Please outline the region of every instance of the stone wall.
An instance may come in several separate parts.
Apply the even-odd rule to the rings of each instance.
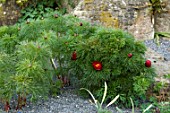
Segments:
[[[5,25],[10,25],[15,23],[15,21],[16,23],[20,15],[20,8],[16,5],[15,0],[6,0],[7,2],[3,4],[0,4],[0,26]]]
[[[149,0],[72,0],[72,1],[77,7],[72,12],[72,6],[71,8],[69,0],[65,0],[62,2],[62,6],[68,9],[69,12],[71,12],[81,18],[91,22],[94,24],[101,24],[108,27],[119,28],[120,28],[133,34],[138,40],[153,39],[154,35],[154,32],[170,32],[170,0],[162,0],[165,5],[163,12],[155,14],[155,18],[154,22],[152,17],[151,8],[152,8],[150,3]],[[7,0],[7,3],[3,4],[4,5],[0,4],[0,26],[5,25],[9,25],[13,24],[17,21],[20,16],[20,8],[16,5],[15,0]]]
[[[165,2],[166,6],[161,13],[157,13],[155,23],[156,23],[155,26],[155,30],[159,32],[170,32],[170,0],[162,0]]]
[[[150,0],[80,0],[80,2],[73,12],[73,14],[77,15],[78,17],[89,21],[95,24],[100,24],[104,25],[108,27],[119,28],[123,29],[133,34],[138,40],[153,39],[155,30],[156,28],[156,31],[163,31],[170,32],[169,26],[170,24],[170,18],[169,14],[165,13],[161,13],[161,16],[160,14],[154,26],[154,21],[152,21],[151,14],[152,16],[151,9],[151,5],[149,1]],[[169,0],[166,10],[169,10],[170,1]],[[166,20],[166,22],[164,21],[162,20]],[[166,1],[168,0],[163,0]]]

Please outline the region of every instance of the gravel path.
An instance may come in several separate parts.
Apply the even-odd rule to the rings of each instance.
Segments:
[[[74,89],[73,89],[68,88],[61,91],[62,92],[61,95],[60,95],[55,98],[49,98],[49,99],[45,101],[41,100],[39,101],[35,104],[30,103],[25,107],[23,107],[23,109],[18,111],[14,110],[10,110],[9,113],[97,113],[95,106],[90,101],[90,99],[84,99],[83,97],[79,96],[76,94]],[[113,113],[118,113],[114,106],[109,107],[109,108],[112,112]],[[131,113],[131,109],[127,109],[123,111],[125,112],[123,113]],[[140,113],[137,109],[135,113]],[[3,111],[2,113],[7,113]],[[2,108],[2,105],[1,106]]]
[[[79,96],[74,93],[74,90],[70,89],[67,89],[63,90],[61,95],[60,95],[55,98],[49,98],[49,100],[45,101],[44,102],[40,101],[35,105],[34,106],[32,105],[28,106],[24,108],[22,113],[96,113],[95,108],[88,100],[86,100]]]
[[[165,39],[161,38],[160,41],[160,45],[159,46],[155,43],[153,39],[152,40],[148,40],[144,41],[145,45],[153,50],[158,53],[163,55],[164,56],[164,60],[169,61],[170,61],[170,40]]]
[[[21,110],[17,111],[13,109],[10,110],[9,113],[97,113],[96,109],[94,105],[91,101],[93,100],[89,99],[86,99],[82,97],[75,94],[75,90],[71,88],[71,90],[68,86],[68,88],[61,91],[62,93],[62,94],[54,98],[49,98],[48,100],[44,101],[41,100],[39,101],[35,104],[29,103]],[[112,113],[119,113],[115,108],[114,106],[110,106],[108,109],[112,111]],[[131,109],[125,109],[123,113],[131,113]],[[136,110],[135,113],[140,113],[139,110]],[[0,113],[7,113],[4,111],[0,111]],[[0,107],[2,108],[3,106],[1,103]]]

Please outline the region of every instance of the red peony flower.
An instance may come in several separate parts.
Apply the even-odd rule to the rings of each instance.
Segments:
[[[75,50],[72,54],[72,55],[71,59],[74,60],[78,59],[77,58],[77,54]]]
[[[130,58],[134,55],[131,53],[129,53],[128,56]]]
[[[102,63],[98,61],[94,61],[92,64],[94,68],[94,69],[100,71],[98,70],[102,70]]]
[[[146,60],[145,65],[147,67],[151,67],[151,61],[150,60]]]

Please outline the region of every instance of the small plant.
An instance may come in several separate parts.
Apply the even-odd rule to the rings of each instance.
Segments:
[[[140,95],[145,95],[145,94],[147,90],[150,85],[149,81],[145,78],[144,77],[136,76],[138,77],[134,77],[135,83],[133,84],[134,90],[134,91]]]
[[[86,88],[82,88],[79,90],[85,90],[89,93],[92,98],[97,109],[97,113],[113,113],[107,109],[107,108],[115,102],[119,97],[119,95],[117,95],[109,104],[108,103],[104,109],[102,106],[107,94],[107,85],[105,81],[105,88],[103,96],[101,103],[99,103],[99,101],[95,99],[95,98],[91,92],[87,89]]]
[[[154,38],[157,45],[161,44],[160,43],[160,37],[163,37],[170,38],[170,33],[168,32],[155,32],[154,36],[155,34]]]
[[[161,0],[149,0],[151,4],[151,8],[152,6],[151,11],[151,20],[154,25],[154,30],[155,28],[155,26],[156,18],[159,16],[157,15],[161,13],[165,10],[162,8],[166,7],[166,3]],[[160,36],[165,37],[170,37],[170,33],[164,32],[155,32],[154,35],[154,39],[156,44],[159,45],[160,43]]]
[[[28,21],[37,20],[43,20],[48,17],[53,16],[57,18],[59,16],[55,13],[59,12],[63,14],[67,13],[67,8],[62,4],[65,2],[66,2],[68,7],[71,6],[73,9],[75,6],[75,0],[74,1],[70,0],[65,0],[63,3],[63,0],[16,0],[16,3],[23,8],[22,9],[21,12],[20,10],[21,16],[18,21],[20,23],[27,21],[28,24],[30,22]],[[1,0],[0,1],[1,4],[1,1],[5,1],[4,2],[7,0]]]
[[[170,102],[162,102],[158,104],[158,107],[160,111],[160,113],[170,113],[170,109],[169,105],[170,107]]]
[[[164,81],[159,81],[161,82],[156,82],[154,85],[153,90],[152,88],[153,91],[152,92],[153,94],[152,95],[156,98],[157,102],[165,102],[170,100],[170,91],[169,84],[168,83]],[[166,79],[168,80],[167,77]]]
[[[54,0],[49,1],[45,0],[43,0],[41,1],[33,2],[32,4],[21,10],[21,14],[23,15],[19,18],[19,21],[20,23],[26,21],[28,22],[29,21],[40,19],[44,20],[43,19],[53,15],[52,11],[53,13],[55,10],[54,5],[56,5]]]
[[[20,6],[22,6],[29,1],[32,1],[30,0],[15,0],[16,3]],[[8,0],[0,0],[0,3],[4,3]]]
[[[152,6],[152,12],[154,16],[156,12],[157,13],[160,13],[162,10],[163,9],[162,5],[163,7],[162,0],[149,0]]]
[[[130,99],[132,107],[132,112],[130,113],[135,113],[135,109],[133,100],[132,99],[131,97]],[[154,106],[151,104],[147,107],[147,108],[142,111],[142,113],[144,113],[150,109],[150,108]],[[116,107],[116,109],[119,111],[117,112],[123,113],[123,112],[120,108]]]
[[[154,101],[147,103],[145,103],[141,105],[141,109],[143,109],[145,110],[142,111],[145,111],[146,109],[144,109],[145,107],[148,106],[149,110],[148,108],[147,113],[170,113],[170,109],[169,105],[170,107],[170,102],[157,102],[155,99]],[[149,106],[151,106],[152,105],[152,107],[149,108]],[[152,104],[150,104],[151,102]]]

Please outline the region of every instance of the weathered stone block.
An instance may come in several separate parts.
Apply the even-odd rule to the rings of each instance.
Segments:
[[[90,2],[90,4],[94,2],[94,0],[84,0],[84,4],[89,4]]]
[[[151,7],[148,0],[93,0],[93,3],[92,1],[88,1],[88,5],[89,4],[93,5],[94,9],[93,8],[94,15],[95,16],[91,15],[91,22],[99,22],[105,26],[116,28],[120,28],[130,32],[138,39],[142,40],[146,39],[150,39],[153,38],[154,34],[154,30],[153,25],[151,21],[151,16],[152,15],[148,14],[149,10]],[[86,10],[84,7],[84,11],[86,11],[88,12],[93,10]],[[76,9],[73,13],[75,12],[76,14],[77,10]],[[87,14],[85,17],[89,17]]]
[[[5,25],[10,25],[16,23],[14,22],[18,22],[17,21],[20,16],[20,8],[15,4],[15,0],[12,0],[8,1],[5,3],[1,5],[0,6],[0,26]]]
[[[161,12],[156,14],[155,17],[156,15],[155,24],[155,31],[158,32],[170,32],[170,1],[168,0],[164,0],[163,3],[164,1],[166,5],[165,6]]]

